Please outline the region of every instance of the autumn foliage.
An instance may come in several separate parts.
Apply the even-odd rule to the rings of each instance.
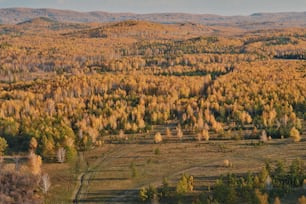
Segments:
[[[6,26],[7,32],[0,36],[0,135],[5,138],[12,151],[28,151],[28,146],[47,161],[56,161],[58,149],[64,148],[67,161],[78,151],[83,151],[96,144],[108,135],[117,134],[144,133],[151,130],[152,125],[166,125],[170,120],[178,126],[172,133],[179,139],[183,141],[185,132],[197,134],[197,140],[210,140],[217,137],[232,138],[231,131],[239,129],[256,129],[258,133],[240,135],[240,138],[260,137],[260,132],[264,131],[273,138],[293,137],[296,142],[301,130],[306,111],[305,50],[305,29],[285,29],[274,32],[255,31],[231,36],[216,34],[207,34],[204,26],[189,24],[172,24],[168,26],[156,23],[132,21],[99,25],[89,25],[78,27],[69,26],[64,29],[50,30],[46,18],[27,23],[34,27],[43,24],[40,31],[34,32],[30,29],[20,32],[25,25]],[[171,136],[171,131],[167,130],[166,136]]]

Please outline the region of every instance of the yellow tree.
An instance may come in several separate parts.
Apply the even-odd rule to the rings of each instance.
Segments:
[[[294,126],[290,131],[290,136],[293,140],[295,142],[299,142],[301,139],[301,137],[299,132]]]
[[[41,171],[42,160],[40,156],[35,154],[36,153],[31,152],[29,155],[28,160],[28,166],[30,170],[30,172],[34,175],[38,175],[42,172]]]
[[[162,142],[162,137],[160,133],[161,132],[157,132],[154,137],[154,141],[155,143],[159,143]]]

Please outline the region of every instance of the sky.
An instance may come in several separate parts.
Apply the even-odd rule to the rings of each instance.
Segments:
[[[81,11],[96,11],[119,12],[144,13],[180,12],[189,13],[211,14],[228,15],[247,15],[258,12],[275,12],[298,11],[306,11],[306,0],[0,0],[0,8],[18,7],[41,8],[48,8],[65,9]]]

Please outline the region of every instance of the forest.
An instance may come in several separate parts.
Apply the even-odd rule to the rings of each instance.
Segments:
[[[175,147],[187,152],[197,145],[201,148],[226,154],[228,149],[243,148],[244,144],[249,151],[267,151],[278,145],[286,151],[287,145],[294,150],[288,152],[287,158],[275,156],[261,162],[260,167],[244,171],[235,167],[231,160],[221,159],[216,168],[222,168],[222,174],[214,176],[213,182],[198,183],[196,174],[184,172],[167,181],[167,175],[160,175],[161,182],[145,182],[141,180],[142,168],[138,160],[127,161],[128,180],[138,187],[130,203],[158,200],[162,203],[280,203],[284,196],[284,203],[306,203],[305,192],[300,190],[306,186],[305,161],[306,79],[306,28],[267,29],[244,31],[229,28],[207,26],[191,23],[162,24],[144,21],[131,20],[112,23],[64,23],[41,17],[14,25],[0,25],[0,153],[1,157],[0,186],[0,203],[50,203],[55,199],[73,202],[70,198],[55,198],[63,183],[69,181],[71,198],[74,186],[78,186],[78,176],[87,174],[97,168],[94,163],[115,151],[129,154],[135,148],[154,148],[152,159],[145,159],[148,166],[167,151],[175,151]],[[75,201],[87,200],[90,196],[80,198],[76,192]],[[56,174],[56,168],[65,168],[66,173]],[[102,197],[91,202],[111,202]],[[120,198],[111,201],[120,203]],[[18,191],[16,186],[26,189]]]

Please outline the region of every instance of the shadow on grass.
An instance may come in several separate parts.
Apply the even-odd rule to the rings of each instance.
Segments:
[[[120,181],[129,180],[129,178],[112,178],[106,177],[108,178],[93,178],[89,181]]]
[[[122,168],[121,166],[120,168],[116,169],[103,169],[99,170],[101,169],[97,170],[89,170],[88,172],[94,173],[101,172],[123,172],[127,170],[123,169]]]
[[[91,193],[87,193],[87,198],[85,199],[78,200],[78,203],[137,203],[139,202],[138,198],[138,194],[139,190],[134,189],[130,190],[103,190],[96,192]]]

